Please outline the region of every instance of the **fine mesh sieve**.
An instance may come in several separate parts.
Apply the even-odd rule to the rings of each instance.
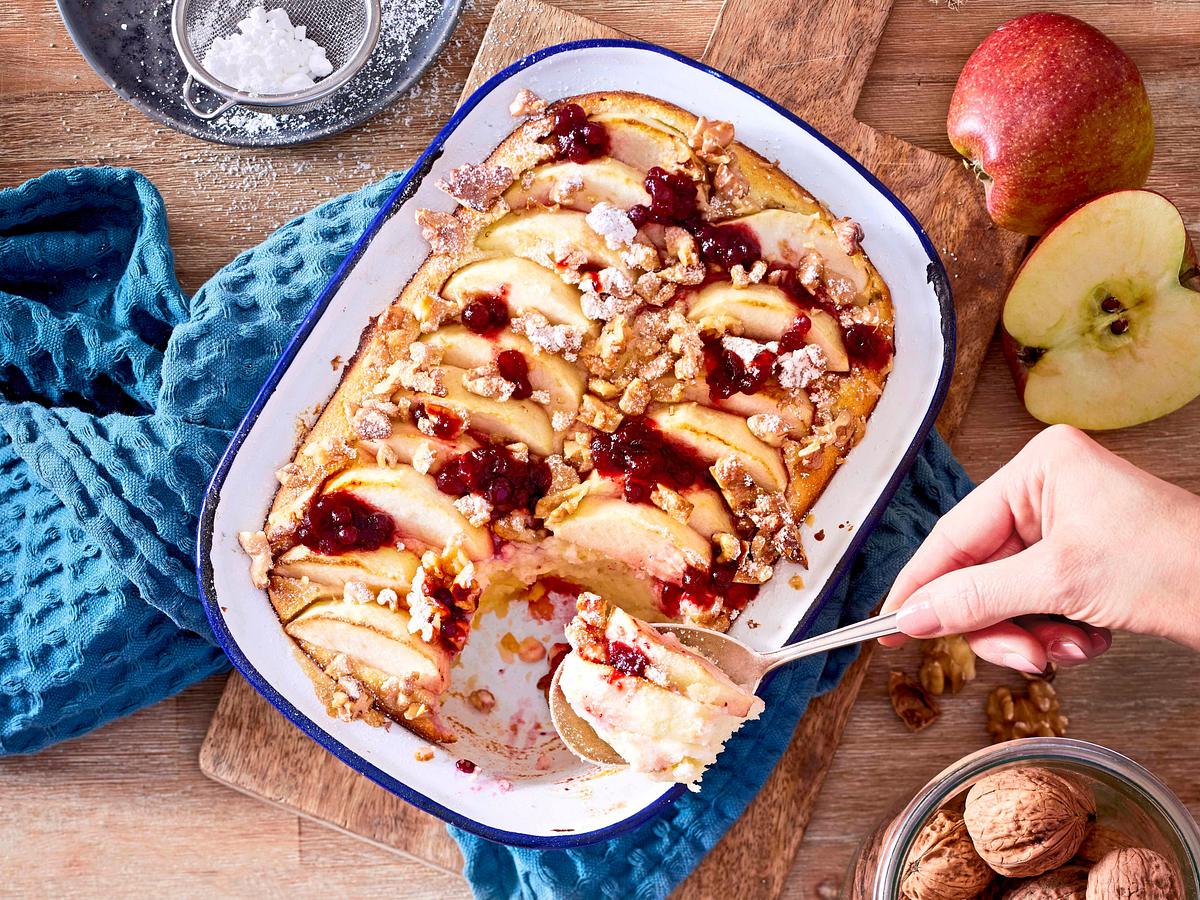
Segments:
[[[268,6],[261,0],[175,0],[172,17],[172,37],[188,75],[184,85],[183,99],[190,112],[205,120],[214,118],[236,105],[247,105],[266,112],[302,112],[313,107],[352,78],[365,65],[379,38],[382,0],[272,0],[268,9],[283,8],[294,24],[307,26],[307,36],[324,48],[333,71],[310,87],[283,94],[258,94],[242,91],[219,80],[206,70],[202,61],[213,40],[231,35],[254,6]],[[200,106],[195,95],[197,81],[223,101],[209,110]]]

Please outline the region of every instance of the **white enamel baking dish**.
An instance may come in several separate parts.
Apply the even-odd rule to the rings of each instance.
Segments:
[[[738,139],[780,165],[839,215],[850,215],[864,226],[866,250],[891,288],[897,319],[895,364],[864,439],[852,452],[813,510],[806,545],[811,560],[800,590],[790,586],[786,569],[767,585],[732,632],[762,650],[797,639],[831,592],[906,472],[943,400],[954,360],[954,315],[946,273],[932,245],[910,212],[868,172],[808,124],[726,75],[659,47],[627,41],[597,40],[558,45],[535,53],[493,77],[470,97],[416,163],[315,304],[262,389],[222,460],[206,495],[199,534],[198,573],[210,623],[236,668],[284,715],[343,762],[417,806],[469,831],[506,843],[540,848],[576,846],[609,837],[643,822],[682,791],[623,771],[600,772],[571,758],[552,737],[543,695],[534,685],[547,666],[501,660],[497,645],[504,632],[560,641],[564,619],[535,626],[516,602],[506,620],[488,614],[452,674],[456,695],[447,700],[446,713],[460,725],[461,739],[423,763],[413,758],[422,741],[400,727],[384,730],[328,717],[263,593],[252,588],[236,532],[261,527],[276,487],[273,472],[290,458],[292,449],[279,435],[291,435],[296,418],[332,393],[341,374],[330,370],[329,359],[354,354],[362,327],[397,295],[428,252],[412,218],[418,206],[450,210],[454,202],[433,186],[438,176],[463,163],[481,161],[515,126],[507,107],[518,89],[525,86],[548,99],[607,88],[645,92],[709,117],[734,121]],[[497,695],[497,709],[483,716],[464,701],[466,692],[484,686]],[[456,768],[457,759],[473,760],[479,770],[467,776]]]

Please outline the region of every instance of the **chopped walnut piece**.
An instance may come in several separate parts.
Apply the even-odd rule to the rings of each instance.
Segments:
[[[701,115],[693,127],[688,139],[689,144],[706,163],[715,164],[727,162],[729,158],[726,149],[733,140],[735,135],[734,126],[729,122],[718,120],[710,120]]]
[[[621,252],[621,258],[624,263],[631,268],[651,272],[658,269],[661,263],[657,250],[650,244],[636,240]]]
[[[584,394],[577,420],[597,430],[611,433],[616,430],[622,419],[622,413],[590,394]]]
[[[576,417],[568,411],[562,410],[556,410],[551,417],[551,425],[554,432],[559,433],[567,430],[576,421]]]
[[[665,280],[654,272],[647,272],[637,278],[635,285],[635,291],[644,301],[653,306],[660,307],[672,300],[677,290],[677,284]]]
[[[488,499],[480,494],[471,493],[460,497],[453,502],[455,507],[473,526],[482,527],[490,521],[492,513],[492,506]]]
[[[680,262],[672,266],[659,270],[656,274],[665,281],[678,285],[694,286],[702,283],[707,275],[707,270],[705,266],[698,264],[690,265]]]
[[[573,487],[556,493],[545,495],[537,502],[534,513],[538,518],[542,518],[547,526],[552,526],[565,519],[573,513],[590,491],[590,487],[585,481]]]
[[[350,580],[345,583],[343,587],[343,600],[347,602],[366,604],[373,602],[375,598],[369,587],[363,582],[354,580]]]
[[[298,486],[304,482],[305,478],[303,470],[298,464],[292,462],[283,466],[275,472],[275,476],[280,485],[286,487]]]
[[[506,401],[511,397],[517,386],[500,375],[495,363],[469,371],[462,379],[463,387],[468,391],[479,396],[500,401]]]
[[[678,492],[659,483],[651,492],[651,502],[656,506],[681,523],[686,524],[689,519],[694,508],[693,504]]]
[[[466,249],[467,241],[463,224],[453,214],[421,208],[417,210],[415,217],[423,238],[430,244],[431,251],[435,254],[456,255]]]
[[[394,449],[387,443],[380,443],[376,451],[376,463],[380,468],[389,469],[400,465],[400,460],[398,455]],[[414,456],[414,469],[416,466],[416,456]]]
[[[588,226],[603,238],[610,249],[617,250],[631,245],[638,231],[626,211],[606,201],[600,201],[587,214],[585,220]]]
[[[528,543],[539,540],[539,534],[534,528],[533,518],[527,510],[521,509],[516,509],[495,520],[491,527],[495,535],[503,540]]]
[[[579,473],[558,454],[547,457],[545,461],[550,470],[552,480],[546,493],[556,493],[572,487],[580,483]]]
[[[523,117],[541,114],[546,109],[547,103],[529,88],[521,88],[510,103],[509,112],[514,117]]]
[[[718,532],[713,535],[713,541],[718,548],[717,563],[727,563],[737,560],[741,555],[743,551],[742,541],[736,535],[725,532]]]
[[[516,334],[522,334],[538,348],[547,352],[559,354],[569,361],[575,360],[582,345],[583,334],[580,329],[566,325],[551,325],[545,316],[535,311],[530,311],[510,320],[510,327]]]
[[[615,295],[594,293],[586,290],[581,297],[581,308],[584,315],[593,320],[600,321],[608,321],[619,315],[625,315],[635,311],[642,301],[637,297],[619,297]]]
[[[350,420],[351,426],[357,436],[365,440],[382,440],[390,437],[392,430],[392,424],[388,416],[379,410],[363,406],[355,411]]]
[[[409,359],[399,358],[389,366],[384,378],[373,387],[373,393],[380,396],[388,396],[396,390],[397,386],[406,388],[415,392],[431,394],[437,396],[446,396],[446,390],[444,381],[445,371],[436,365],[440,360],[440,352],[431,350],[426,344],[416,342],[409,347]]]
[[[563,206],[569,205],[577,194],[583,190],[584,184],[582,178],[577,175],[573,175],[563,178],[557,179],[549,190],[548,196],[551,202]]]
[[[692,234],[684,229],[677,226],[667,226],[664,232],[664,243],[668,254],[686,266],[695,266],[700,264],[697,244]]]
[[[730,270],[730,275],[733,286],[737,288],[742,288],[762,282],[767,273],[767,263],[763,260],[757,260],[748,271],[740,264],[734,265]]]
[[[799,349],[780,355],[776,362],[777,375],[781,386],[788,389],[806,389],[826,372],[828,365],[828,360],[822,348],[816,344],[809,344]]]
[[[621,388],[609,380],[596,377],[594,377],[588,380],[588,390],[597,396],[605,400],[610,400],[615,398],[621,394]]]
[[[494,695],[491,691],[484,689],[478,689],[468,693],[468,699],[471,705],[478,711],[485,714],[492,711],[496,704],[496,700]]]
[[[409,633],[419,634],[424,641],[431,642],[451,612],[442,598],[448,594],[453,604],[468,617],[475,612],[480,590],[475,578],[474,565],[462,550],[463,535],[459,533],[454,535],[441,552],[429,550],[422,555],[420,565],[413,578],[406,602],[410,614]],[[466,640],[464,635],[451,636],[451,640]],[[456,649],[461,649],[462,644],[456,644]]]
[[[592,470],[593,464],[590,446],[586,440],[567,439],[563,445],[563,455],[567,462],[580,474],[586,474]]]
[[[802,259],[796,271],[797,278],[802,286],[811,293],[815,294],[823,287],[824,266],[820,257],[815,252],[809,252]]]
[[[652,397],[650,386],[644,379],[635,377],[627,385],[618,403],[619,410],[626,415],[631,416],[641,415],[645,410],[651,401]]]
[[[845,216],[834,221],[832,228],[840,246],[847,254],[852,255],[860,251],[861,247],[860,243],[864,236],[861,226],[855,221]]]
[[[522,640],[516,654],[518,658],[525,662],[536,662],[545,658],[546,654],[545,645],[531,635]]]
[[[503,194],[514,181],[513,171],[505,166],[495,166],[484,164],[464,164],[451,170],[448,176],[437,180],[436,186],[462,204],[476,211],[483,212],[490,208]]]
[[[888,693],[894,710],[910,731],[918,732],[932,724],[941,714],[937,703],[925,690],[918,681],[900,671],[894,670],[889,674]]]
[[[413,454],[411,466],[418,472],[422,474],[428,474],[437,458],[437,454],[433,444],[427,440],[419,442]]]
[[[781,416],[769,413],[762,413],[750,416],[746,421],[749,429],[757,438],[774,447],[780,447],[790,428]]]
[[[1060,702],[1054,689],[1049,682],[1041,679],[1031,679],[1025,694],[1014,695],[1013,690],[1002,686],[995,689],[989,694],[985,706],[987,721],[986,730],[995,743],[1019,738],[1034,736],[1052,737],[1066,735],[1069,720],[1061,711]]]
[[[623,270],[611,267],[607,267],[598,271],[596,275],[601,291],[623,299],[628,299],[634,296],[634,284],[629,274]]]
[[[731,158],[729,162],[719,164],[713,177],[713,185],[715,193],[719,197],[735,200],[743,198],[748,195],[750,188],[748,180],[742,171],[736,159]]]
[[[414,751],[414,759],[418,762],[427,762],[432,760],[435,754],[434,749],[428,745],[423,745]]]
[[[273,562],[270,546],[266,534],[262,531],[239,531],[238,536],[239,543],[244,551],[250,558],[250,578],[253,585],[259,589],[266,589],[269,584],[268,574]]]
[[[386,607],[393,611],[397,610],[399,603],[399,595],[393,588],[383,588],[376,594],[375,601],[378,605]]]
[[[933,695],[942,695],[948,688],[951,693],[957,694],[966,683],[974,679],[976,672],[976,657],[966,639],[960,635],[951,635],[921,642],[921,660],[918,676],[924,688]]]
[[[360,717],[371,708],[372,704],[371,696],[357,679],[350,675],[343,675],[337,679],[338,690],[333,693],[330,703],[331,708],[336,716],[344,721],[352,721]]]

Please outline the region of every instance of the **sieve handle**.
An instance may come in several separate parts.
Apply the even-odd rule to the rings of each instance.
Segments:
[[[183,92],[183,97],[185,105],[192,114],[204,120],[211,120],[238,104],[236,100],[227,100],[213,109],[207,110],[199,106],[193,94],[193,89],[196,83],[190,73],[186,79]]]

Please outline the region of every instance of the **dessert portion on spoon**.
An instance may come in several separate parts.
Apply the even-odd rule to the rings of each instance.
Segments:
[[[556,681],[571,708],[632,768],[657,780],[683,782],[696,791],[704,770],[713,763],[727,740],[748,720],[756,718],[764,708],[763,701],[728,677],[720,668],[673,637],[605,602],[595,594],[582,593],[577,602],[578,614],[565,631],[573,651],[563,659]]]

